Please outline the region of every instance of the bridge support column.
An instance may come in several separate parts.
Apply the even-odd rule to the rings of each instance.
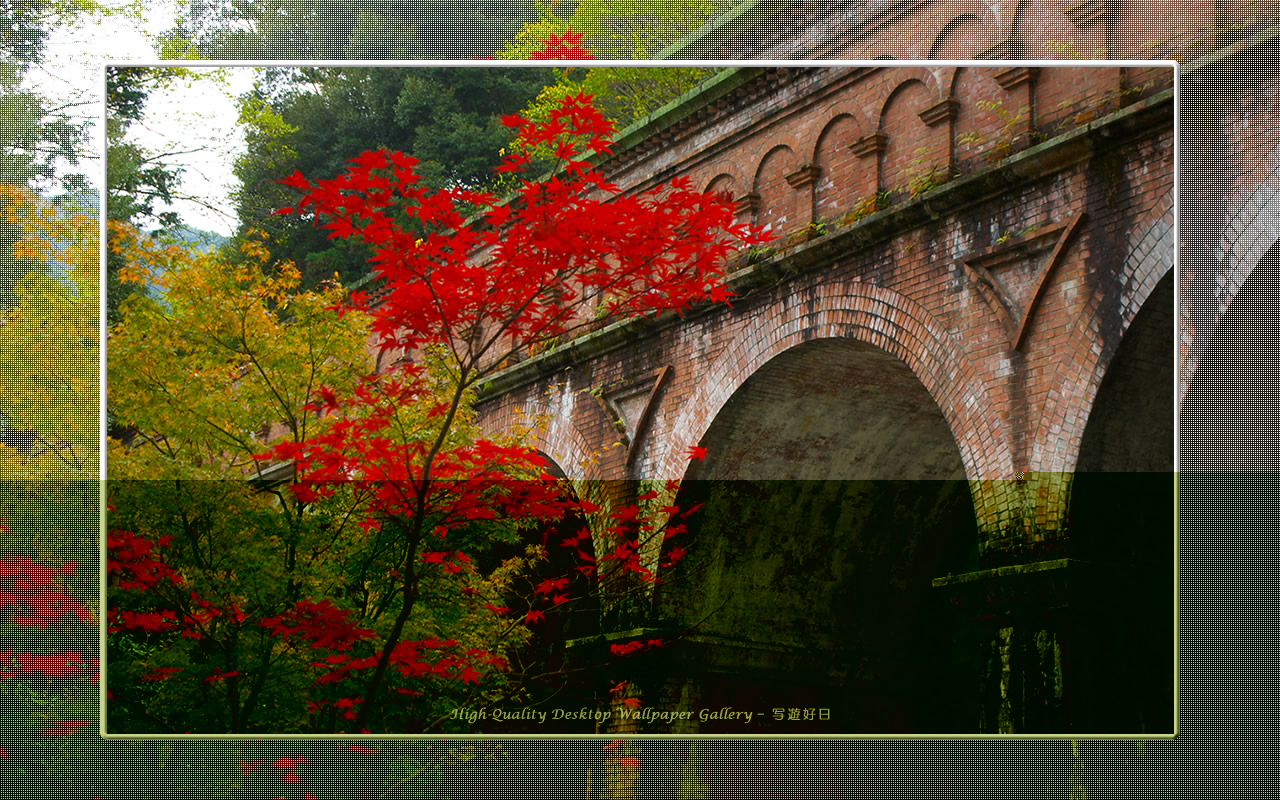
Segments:
[[[981,560],[984,565],[998,565],[1002,562],[1023,561],[1040,554],[1066,553],[1067,514],[1072,494],[1073,474],[1061,472],[1024,472],[1010,480],[979,480],[970,482],[979,534]]]
[[[1079,728],[1073,704],[1081,684],[1089,680],[1084,671],[1106,673],[1089,643],[1097,640],[1097,576],[1090,563],[1062,558],[996,568],[934,579],[934,589],[943,592],[962,619],[961,632],[975,668],[971,674],[976,696],[974,730],[983,733],[1065,733]]]

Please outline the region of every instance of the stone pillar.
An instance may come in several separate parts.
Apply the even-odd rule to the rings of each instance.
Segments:
[[[806,230],[814,221],[814,208],[815,204],[814,189],[821,170],[818,165],[811,163],[805,163],[801,167],[785,176],[786,181],[803,198],[798,202],[799,222]]]
[[[1072,637],[1077,625],[1090,617],[1085,594],[1093,580],[1089,564],[1064,558],[1008,566],[934,579],[934,589],[944,593],[966,624],[965,634],[976,657],[977,703],[973,731],[983,733],[1065,733],[1073,731],[1072,699],[1075,656]]]
[[[944,175],[944,180],[949,180],[959,174],[955,162],[955,121],[958,115],[960,105],[958,101],[949,97],[920,112],[919,117],[927,125],[934,128],[945,123],[945,146],[944,161],[940,168]]]
[[[1067,513],[1070,504],[1073,474],[1060,472],[1021,472],[1009,479],[969,481],[980,538],[979,545],[983,566],[1000,566],[1015,561],[1024,561],[1050,554],[1064,554],[1066,549]]]

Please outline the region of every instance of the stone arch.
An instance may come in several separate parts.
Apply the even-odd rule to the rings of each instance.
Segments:
[[[880,167],[879,190],[910,192],[914,181],[934,170],[945,169],[949,161],[949,144],[946,127],[932,128],[920,117],[920,113],[933,106],[938,100],[936,79],[931,71],[921,70],[922,77],[909,77],[896,85],[881,107],[878,130],[884,137],[884,149],[879,155]]]
[[[1001,419],[987,411],[993,407],[974,367],[955,345],[949,333],[922,307],[909,298],[891,290],[863,283],[821,288],[823,295],[815,310],[800,294],[778,300],[775,306],[756,315],[757,322],[738,336],[737,341],[709,370],[675,416],[664,452],[654,459],[660,473],[656,478],[681,478],[685,473],[687,448],[700,442],[714,417],[748,377],[779,353],[814,338],[848,338],[871,344],[904,362],[932,397],[946,419],[960,454],[966,476],[971,480],[998,480],[1012,475],[1012,463]]]
[[[1174,465],[1172,390],[1174,383],[1170,334],[1174,329],[1173,272],[1168,271],[1129,325],[1107,365],[1104,376],[1097,389],[1082,431],[1074,471],[1077,477],[1087,473],[1163,473],[1170,478]]]
[[[1127,13],[1132,4],[1119,4],[1111,13],[1113,20],[1105,20],[1106,7],[1096,6],[1092,12],[1086,4],[1074,3],[1052,5],[1019,0],[1009,22],[1009,37],[1023,44],[1021,57],[1031,60],[1046,59],[1107,59],[1139,56],[1126,56],[1108,53],[1106,45],[1108,27],[1132,32],[1136,26],[1131,24],[1120,27],[1118,18]],[[1124,38],[1138,42],[1145,38],[1135,32]],[[1065,11],[1075,6],[1070,16]],[[1148,59],[1157,56],[1147,53]]]
[[[750,185],[739,166],[735,163],[726,161],[715,164],[703,173],[706,176],[711,176],[700,182],[705,191],[710,191],[712,186],[723,179],[727,179],[730,184],[729,189],[735,198],[750,190]]]
[[[943,98],[935,72],[932,68],[919,66],[894,69],[894,74],[897,79],[890,88],[882,92],[882,99],[878,100],[873,107],[877,108],[875,121],[877,130],[884,130],[884,116],[886,111],[900,93],[912,82],[918,82],[924,85],[928,93],[928,104]],[[914,111],[924,110],[921,108]]]
[[[1276,241],[1260,258],[1208,333],[1195,331],[1200,358],[1183,395],[1179,415],[1180,472],[1185,473],[1206,473],[1189,478],[1200,486],[1223,485],[1222,473],[1267,472],[1280,471],[1280,336],[1280,320],[1274,312],[1280,302],[1280,240]]]
[[[485,434],[492,436],[514,427],[530,425],[531,440],[529,444],[554,463],[570,481],[599,480],[603,475],[599,457],[590,446],[577,421],[581,412],[577,406],[585,400],[565,384],[553,384],[540,399],[527,398],[523,403],[515,402],[498,415],[485,415]],[[530,424],[535,420],[546,420],[544,425]]]
[[[828,118],[815,140],[810,160],[816,169],[816,181],[813,188],[813,214],[815,219],[830,220],[838,217],[841,212],[851,207],[861,197],[873,193],[875,173],[850,151],[849,146],[865,129],[858,115],[840,110]]]
[[[1089,591],[1098,609],[1126,608],[1123,620],[1104,613],[1076,629],[1082,633],[1073,644],[1078,654],[1106,652],[1115,660],[1101,667],[1102,658],[1084,657],[1077,664],[1073,680],[1085,702],[1075,704],[1072,723],[1093,731],[1173,729],[1174,629],[1169,600],[1174,590],[1174,402],[1175,360],[1172,335],[1175,325],[1173,214],[1169,210],[1134,232],[1119,297],[1123,334],[1104,341],[1086,398],[1087,418],[1060,436],[1076,438],[1067,507],[1067,553],[1105,575],[1124,575],[1124,580],[1102,579]],[[1078,621],[1088,620],[1088,608],[1082,608]]]
[[[961,648],[951,649],[956,618],[942,611],[931,582],[940,575],[968,573],[976,564],[979,540],[971,493],[954,435],[933,397],[877,328],[888,329],[868,319],[869,336],[859,337],[822,318],[852,320],[856,314],[824,314],[812,296],[798,303],[811,328],[781,322],[783,332],[800,327],[800,335],[764,352],[768,359],[737,385],[707,424],[700,442],[709,450],[705,459],[693,462],[672,505],[700,510],[687,520],[688,538],[670,542],[656,564],[663,570],[654,593],[655,626],[678,631],[696,629],[701,641],[732,643],[735,659],[749,667],[725,681],[704,669],[715,651],[684,656],[672,679],[699,684],[702,703],[741,706],[741,699],[775,686],[778,706],[808,705],[807,692],[825,695],[850,732],[899,732],[962,728],[973,715],[952,687],[969,684]],[[841,297],[829,304],[847,310],[859,306]],[[801,658],[768,656],[801,651]],[[697,732],[721,732],[707,725]]]
[[[855,126],[854,133],[858,136],[873,132],[875,128],[872,115],[867,113],[867,106],[849,99],[840,99],[824,107],[819,117],[824,120],[820,133],[812,142],[812,147],[808,152],[810,162],[816,162],[821,139],[832,123],[843,117],[852,117]]]
[[[794,169],[800,165],[797,161],[801,154],[811,152],[812,147],[805,147],[793,134],[778,132],[767,136],[761,144],[760,152],[763,154],[757,163],[756,176],[755,181],[759,179],[759,165],[771,154],[780,148],[786,148],[792,155],[792,160],[786,164],[789,169]]]
[[[618,473],[617,465],[609,460],[618,458],[616,448],[609,449],[603,454],[592,448],[582,426],[595,424],[612,428],[612,424],[592,399],[564,384],[553,384],[538,398],[531,389],[523,403],[517,401],[499,413],[485,416],[485,433],[492,436],[516,426],[529,426],[532,420],[545,420],[545,424],[531,426],[528,444],[553,465],[552,474],[567,479],[577,496],[604,508],[612,507],[620,481],[610,479]],[[592,537],[580,547],[594,554],[606,546],[605,519],[594,515],[586,519]]]

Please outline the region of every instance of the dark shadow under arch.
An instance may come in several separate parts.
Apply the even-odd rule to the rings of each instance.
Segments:
[[[976,558],[977,536],[971,497],[958,450],[944,417],[908,366],[871,345],[847,339],[822,339],[799,345],[770,360],[733,394],[702,438],[708,456],[689,471],[676,504],[684,508],[706,503],[689,521],[688,553],[657,587],[658,620],[681,639],[671,651],[672,669],[697,690],[695,703],[704,708],[748,707],[761,711],[751,733],[887,733],[964,731],[966,719],[977,718],[967,696],[951,690],[971,674],[974,664],[957,663],[953,623],[930,584],[933,578],[967,568]],[[829,719],[774,720],[773,708],[827,708]],[[743,733],[741,724],[708,721],[699,732]]]
[[[1160,281],[1130,325],[1113,356],[1098,391],[1081,442],[1070,507],[1069,556],[1081,565],[1073,607],[1074,679],[1072,721],[1075,730],[1103,733],[1168,733],[1173,731],[1174,619],[1174,427],[1175,381],[1173,272]]]

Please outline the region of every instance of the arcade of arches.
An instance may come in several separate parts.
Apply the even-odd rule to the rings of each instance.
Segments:
[[[487,427],[500,430],[513,415],[533,413],[548,421],[539,446],[569,478],[579,482],[681,480],[675,504],[694,508],[685,557],[662,573],[644,603],[602,612],[601,633],[570,642],[570,654],[640,637],[665,643],[598,676],[596,704],[611,714],[582,733],[824,733],[1171,732],[1173,727],[1173,449],[1174,349],[1172,95],[1159,68],[939,68],[745,69],[705,97],[692,96],[674,124],[651,120],[610,170],[623,189],[642,189],[678,174],[739,197],[739,218],[773,226],[781,246],[736,268],[734,305],[606,329],[495,373],[479,409]],[[627,716],[607,689],[625,679],[648,713]],[[1015,125],[987,110],[1001,106],[1030,114]],[[863,212],[868,193],[885,197],[879,211]],[[689,462],[684,454],[692,444],[706,449],[705,460]],[[910,181],[922,168],[935,177],[926,187]],[[655,544],[650,564],[670,562]]]

